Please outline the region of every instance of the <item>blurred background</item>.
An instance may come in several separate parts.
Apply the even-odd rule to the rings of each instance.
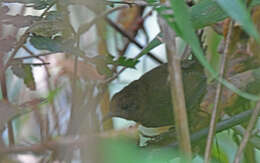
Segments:
[[[0,154],[0,162],[6,163],[11,162],[37,163],[42,162],[109,162],[113,163],[132,162],[180,162],[181,155],[178,150],[162,146],[149,149],[138,147],[146,145],[146,138],[140,132],[150,135],[160,134],[161,129],[150,129],[140,126],[136,126],[135,122],[117,118],[102,123],[102,119],[109,111],[109,101],[113,95],[121,90],[131,82],[140,78],[143,74],[167,61],[165,45],[161,44],[149,51],[149,55],[143,55],[135,59],[143,50],[160,32],[158,21],[158,13],[153,5],[140,5],[143,1],[138,2],[132,1],[122,1],[122,3],[115,3],[118,1],[88,0],[83,1],[55,0],[2,0],[0,8],[0,32],[1,92],[0,114],[2,136]],[[232,129],[230,129],[217,134],[213,144],[212,156],[214,162],[230,162],[234,159],[241,136],[237,136]],[[201,40],[207,45],[206,55],[214,69],[218,71],[220,56],[218,49],[224,37],[213,30],[211,26],[203,27],[204,33]],[[243,156],[243,162],[260,162],[259,148],[251,148],[253,153]],[[203,162],[202,152],[194,152],[192,162]],[[253,136],[259,137],[259,128],[260,124],[259,119]],[[183,43],[181,39],[177,44],[177,49],[181,49]],[[245,156],[252,156],[250,159]]]

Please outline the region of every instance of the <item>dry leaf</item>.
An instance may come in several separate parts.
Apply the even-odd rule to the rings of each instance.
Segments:
[[[70,58],[65,58],[63,53],[57,53],[57,55],[54,55],[49,57],[47,62],[50,62],[50,66],[53,68],[57,68],[61,69],[59,75],[66,75],[73,76],[74,72],[74,59]],[[97,70],[95,66],[92,64],[81,61],[78,61],[77,73],[77,77],[81,77],[85,78],[89,80],[103,80],[105,79],[105,75],[101,75]],[[53,62],[57,61],[56,62],[56,63]]]

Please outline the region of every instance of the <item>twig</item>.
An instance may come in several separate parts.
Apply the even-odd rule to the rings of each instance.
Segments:
[[[2,96],[3,100],[8,101],[9,101],[8,96],[7,88],[6,79],[5,69],[3,63],[4,63],[3,56],[4,55],[1,55],[0,60],[0,76],[1,88]],[[10,119],[7,123],[8,132],[8,136],[9,146],[13,146],[15,143],[13,129],[12,122]]]
[[[143,7],[150,6],[158,6],[161,4],[159,3],[150,4],[146,2],[141,0],[137,0],[129,2],[125,1],[111,1],[107,0],[106,3],[108,5],[120,4],[125,5],[129,5],[130,7],[133,6],[145,6]]]
[[[48,150],[54,150],[59,148],[60,147],[65,147],[74,148],[83,146],[87,143],[85,142],[90,142],[89,140],[90,138],[83,137],[76,139],[74,138],[76,137],[66,137],[64,138],[60,138],[57,140],[45,141],[47,142],[32,145],[30,146],[19,146],[7,148],[0,147],[0,153],[4,154],[5,153],[19,153],[36,152],[34,153],[44,152]]]
[[[256,135],[253,134],[255,133],[252,133],[250,138],[249,140],[250,144],[251,144],[256,148],[259,150],[260,150],[260,146],[259,141],[260,143],[260,137]],[[244,134],[245,136],[245,130],[241,125],[237,125],[239,126],[236,126],[232,128],[236,134],[237,134],[243,137]]]
[[[138,47],[141,49],[143,49],[143,46],[139,43],[126,32],[120,27],[118,25],[108,18],[106,18],[106,21],[115,29],[125,37],[127,38]],[[152,59],[158,63],[162,64],[164,62],[162,61],[153,54],[149,52],[150,53],[147,53],[148,56],[152,58]]]
[[[221,100],[222,94],[223,85],[220,83],[218,83],[217,88],[215,100],[214,105],[214,107],[212,111],[210,124],[210,128],[207,140],[206,148],[204,157],[204,161],[205,163],[209,163],[210,161],[212,146],[216,128],[216,124],[218,120],[220,112],[221,112],[220,107]],[[227,36],[225,49],[221,59],[220,76],[222,78],[224,78],[225,74],[226,61],[229,50],[230,40],[231,42],[231,37],[233,26],[233,21],[231,21],[229,27],[228,35]]]
[[[243,151],[247,144],[250,137],[252,131],[257,119],[260,112],[260,100],[257,104],[256,108],[254,110],[248,125],[246,131],[239,147],[235,156],[234,163],[240,163],[241,156],[243,152]]]
[[[30,29],[30,26],[20,38],[15,47],[12,53],[11,54],[11,55],[7,61],[4,67],[4,70],[6,70],[10,65],[15,56],[18,51],[24,44],[29,36],[30,32],[29,33]],[[40,17],[42,18],[47,12],[55,3],[51,4],[48,8],[47,7],[41,15]]]
[[[232,117],[225,120],[219,122],[216,126],[216,131],[217,133],[231,128],[240,124],[247,121],[252,114],[253,113],[253,109],[250,109],[246,111],[238,114]],[[203,129],[202,129],[197,132],[192,134],[191,136],[191,140],[192,144],[194,144],[200,140],[206,137],[208,133],[210,128],[208,127]],[[178,147],[178,142],[176,142],[169,145],[168,146],[168,147],[172,147],[174,148]],[[256,116],[259,116],[259,114],[256,114]]]
[[[167,56],[168,62],[168,66],[170,79],[172,100],[173,106],[173,110],[174,116],[176,127],[178,141],[180,145],[182,152],[186,155],[188,160],[191,160],[192,153],[191,152],[190,136],[189,132],[188,121],[186,110],[185,97],[184,93],[182,76],[181,65],[181,55],[177,53],[176,52],[176,34],[168,25],[165,21],[160,18],[159,20],[159,24],[164,37],[163,38],[164,41],[166,45]]]
[[[54,54],[58,54],[56,53],[51,52],[47,53],[44,53],[32,56],[19,57],[12,59],[15,60],[21,60],[34,58],[38,58],[42,56],[46,56]]]
[[[81,25],[78,31],[78,35],[80,35],[89,30],[92,25],[96,23],[96,22],[102,18],[103,18],[110,14],[114,12],[122,9],[130,7],[127,5],[122,6],[116,7],[104,12],[104,13],[101,14],[96,16],[96,17],[89,22],[85,24]]]
[[[32,146],[19,146],[7,148],[3,147],[0,147],[0,152],[1,154],[14,153],[22,153],[33,152],[37,153],[40,152],[44,152],[48,150],[51,150],[58,149],[58,147],[69,148],[80,148],[80,147],[85,145],[85,143],[90,141],[88,140],[92,138],[92,137],[96,138],[98,136],[96,135],[89,135],[85,136],[81,136],[80,138],[75,139],[75,136],[69,137],[71,136],[61,137],[55,140],[50,140],[43,143],[31,145]],[[226,120],[224,120],[218,123],[216,128],[216,132],[220,132],[229,129],[246,121],[252,115],[253,109],[251,109],[246,111],[232,117]],[[191,139],[192,143],[195,143],[206,136],[209,130],[209,128],[205,128],[193,134],[192,133]],[[160,148],[177,148],[178,146],[178,142],[165,146]],[[106,133],[102,133],[99,136],[103,137],[107,135]],[[119,135],[115,134],[113,134],[117,136]]]

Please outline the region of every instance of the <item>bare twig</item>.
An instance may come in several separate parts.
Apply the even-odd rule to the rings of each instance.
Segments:
[[[125,37],[127,38],[138,47],[141,49],[143,49],[143,46],[139,43],[133,38],[125,31],[115,23],[111,20],[108,18],[106,18],[106,21],[115,29]],[[153,54],[149,52],[149,53],[146,54],[153,59],[155,61],[161,64],[163,63],[162,61]]]
[[[174,116],[176,127],[178,141],[180,145],[180,147],[183,153],[187,156],[188,160],[191,160],[191,148],[189,131],[187,115],[186,110],[185,97],[183,88],[183,84],[181,66],[181,55],[176,53],[176,44],[175,40],[176,38],[176,34],[168,25],[164,20],[160,19],[159,20],[159,24],[164,37],[163,38],[163,39],[166,44],[167,55],[168,61],[168,66],[171,86],[171,90]]]
[[[260,102],[258,102],[255,109],[254,110],[248,125],[246,131],[239,147],[235,156],[234,163],[240,163],[240,161],[243,151],[247,144],[251,135],[251,133],[258,117],[260,112]]]
[[[29,36],[30,32],[29,33],[30,29],[30,26],[20,38],[18,42],[17,42],[15,47],[4,67],[5,70],[10,66],[11,62],[14,58],[19,49],[23,46]],[[40,18],[44,17],[45,13],[46,15],[48,10],[49,12],[49,9],[56,3],[54,3],[52,4],[45,9],[43,13],[42,13],[40,17],[42,17]]]
[[[161,3],[156,3],[150,4],[145,1],[139,0],[135,0],[130,2],[124,1],[111,1],[107,0],[106,3],[108,5],[120,4],[123,5],[129,5],[130,7],[133,6],[146,6],[144,7],[149,6],[159,6],[160,4]]]
[[[4,55],[0,55],[1,56],[0,59],[0,75],[1,89],[3,100],[8,101],[9,101],[8,96],[7,88],[6,79],[5,69],[3,63],[4,63],[3,56]],[[9,146],[13,146],[15,142],[14,137],[13,129],[11,120],[7,122],[8,132],[8,136]]]
[[[85,24],[81,25],[78,31],[78,35],[80,35],[89,30],[91,26],[97,22],[99,20],[114,12],[122,9],[130,7],[128,5],[124,5],[122,6],[116,7],[104,12],[104,13],[101,14],[96,16],[96,17],[89,22]]]
[[[220,106],[222,94],[222,91],[223,87],[221,83],[218,83],[217,88],[216,94],[213,111],[212,111],[210,124],[210,128],[207,140],[206,148],[204,157],[204,161],[205,163],[209,163],[210,161],[212,146],[216,128],[216,124],[218,120],[220,112]],[[233,21],[231,21],[229,27],[228,35],[227,36],[225,49],[221,59],[220,73],[220,77],[223,78],[225,75],[225,71],[227,55],[228,55],[230,42],[233,26]]]

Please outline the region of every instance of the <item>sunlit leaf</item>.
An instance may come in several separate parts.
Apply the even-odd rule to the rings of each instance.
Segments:
[[[135,66],[139,61],[140,60],[129,58],[127,58],[123,56],[120,56],[115,62],[115,64],[117,64],[121,66],[132,68],[135,68]]]

